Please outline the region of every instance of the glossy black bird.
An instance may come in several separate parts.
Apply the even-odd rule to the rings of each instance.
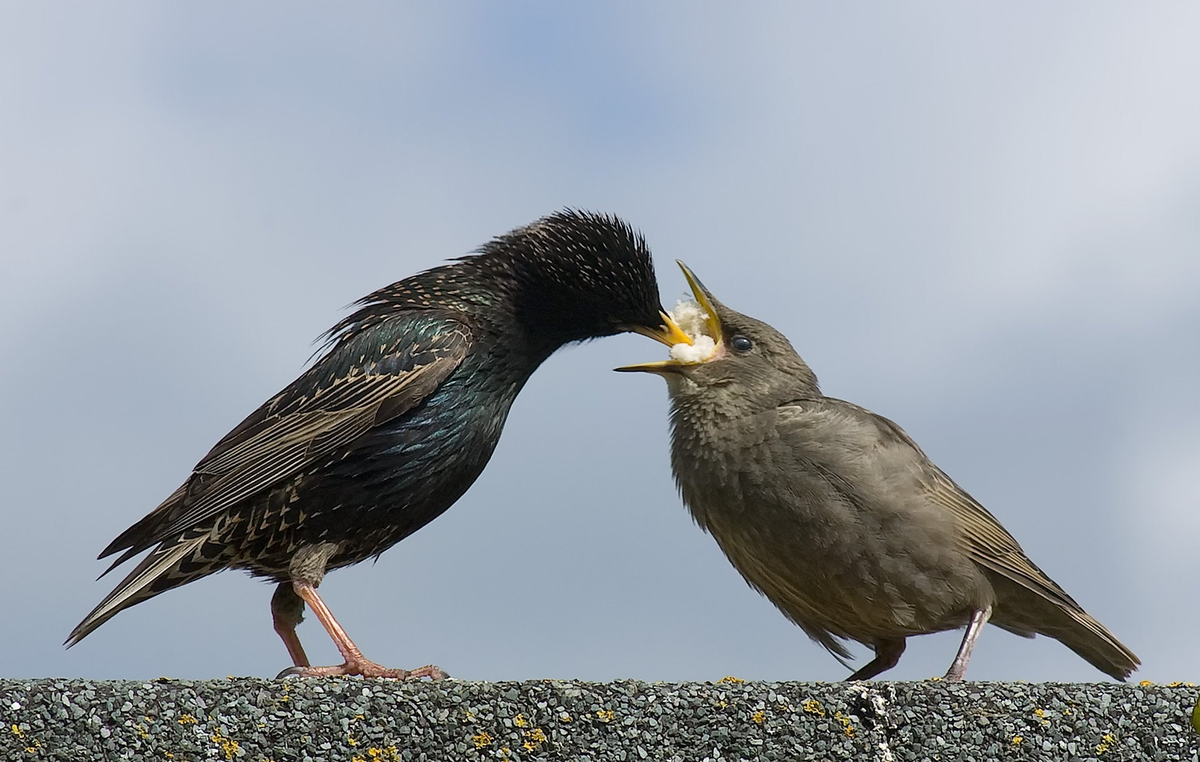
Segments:
[[[643,238],[616,217],[567,210],[498,237],[474,254],[395,283],[364,298],[328,335],[330,348],[313,366],[224,437],[168,499],[110,543],[99,557],[122,552],[110,569],[150,549],[150,554],[69,634],[68,647],[76,643],[120,611],[170,589],[225,569],[238,568],[279,583],[271,604],[275,627],[296,666],[287,672],[308,676],[346,674],[380,677],[445,676],[433,665],[409,672],[367,661],[316,593],[325,572],[375,557],[439,516],[474,483],[494,451],[513,400],[535,369],[564,344],[626,331],[635,331],[669,344],[686,338],[661,310],[651,257]],[[307,602],[341,651],[345,663],[332,667],[311,667],[295,631]]]
[[[896,665],[909,636],[966,627],[964,640],[945,678],[961,681],[980,630],[988,622],[1027,638],[1040,633],[1057,639],[1103,672],[1123,680],[1140,664],[1138,658],[1031,561],[997,519],[938,468],[897,424],[862,407],[821,394],[815,375],[784,336],[766,324],[725,307],[681,263],[701,310],[693,318],[674,314],[685,331],[693,324],[716,343],[709,356],[693,356],[705,341],[672,352],[674,360],[617,369],[658,373],[667,380],[672,404],[672,467],[684,500],[697,524],[712,536],[741,575],[813,639],[841,659],[849,657],[841,639],[855,640],[874,649],[876,657],[849,678],[866,680]]]

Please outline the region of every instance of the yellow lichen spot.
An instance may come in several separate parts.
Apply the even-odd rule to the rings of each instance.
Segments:
[[[1019,735],[1013,737],[1011,743],[1014,745],[1020,745],[1023,741],[1023,737]]]
[[[177,721],[177,722],[182,725],[196,724],[197,722],[196,718],[189,714],[182,714]]]
[[[347,736],[347,742],[349,746],[354,747],[358,746],[358,741],[352,736]]]
[[[834,718],[842,724],[843,728],[843,733],[849,738],[855,738],[855,729],[849,717],[844,715],[840,711],[835,714]]]
[[[1153,681],[1147,680],[1143,680],[1139,682],[1139,686],[1144,687],[1146,687],[1154,685]]]
[[[752,721],[756,723],[761,725],[765,720],[765,712],[761,710],[755,712],[752,716]]]
[[[368,748],[367,753],[368,758],[373,762],[383,760],[386,762],[398,762],[400,758],[396,747],[394,745],[384,748],[372,747]]]
[[[495,741],[492,735],[486,731],[483,731],[471,737],[476,749],[481,749],[490,745]]]
[[[19,738],[24,738],[24,731],[15,723],[11,725],[11,732]]]
[[[471,711],[467,709],[462,709],[465,719],[470,720],[475,720],[475,715]]]
[[[727,702],[722,700],[713,705],[718,709],[723,709],[727,707]]]
[[[614,718],[614,712],[610,710],[598,710],[596,714],[599,719],[603,722],[607,723],[611,722]]]
[[[523,714],[519,714],[514,718],[513,722],[516,727],[521,728],[525,727],[529,723],[526,719]]]
[[[507,747],[503,747],[501,750],[501,758],[502,762],[509,762],[510,758],[511,750]]]
[[[139,724],[135,726],[135,729],[140,738],[144,740],[149,738],[149,734],[144,726]]]
[[[718,683],[725,683],[740,684],[745,682],[745,680],[734,676],[725,676],[718,681]]]
[[[1113,734],[1107,732],[1102,738],[1101,743],[1096,746],[1096,754],[1099,755],[1103,754],[1109,750],[1115,741]]]
[[[526,739],[523,744],[523,748],[527,751],[532,752],[541,746],[548,738],[540,728],[535,728],[531,731],[525,731],[523,735]]]
[[[559,718],[561,722],[568,723],[572,722],[572,718],[567,712],[561,712]]]
[[[808,699],[803,703],[802,708],[805,713],[812,714],[822,718],[826,716],[825,711],[819,701],[812,699]]]
[[[164,754],[165,758],[170,759],[174,759],[174,757],[173,753],[169,752],[164,752]]]
[[[225,760],[232,760],[239,750],[239,746],[238,742],[224,736],[219,730],[209,737],[212,742],[220,747],[225,756]]]

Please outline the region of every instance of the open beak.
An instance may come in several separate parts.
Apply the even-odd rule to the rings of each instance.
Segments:
[[[716,344],[721,344],[723,337],[720,321],[717,315],[710,293],[702,283],[682,261],[676,260],[684,275],[694,295],[696,300],[704,311],[706,316],[706,324],[708,335],[712,337]]]
[[[681,260],[677,261],[697,302],[705,312],[707,332],[719,346],[722,338],[720,323],[708,291],[690,269]],[[664,325],[661,331],[633,329],[670,347],[680,343],[694,344],[693,339],[680,329],[670,315],[661,312]],[[688,363],[673,359],[637,364],[619,367],[614,370],[621,372],[678,373],[683,368],[696,363]]]

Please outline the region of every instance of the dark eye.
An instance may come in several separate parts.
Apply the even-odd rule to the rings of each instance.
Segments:
[[[754,345],[752,341],[744,336],[734,336],[730,341],[730,345],[735,351],[742,352],[747,352],[753,349]]]

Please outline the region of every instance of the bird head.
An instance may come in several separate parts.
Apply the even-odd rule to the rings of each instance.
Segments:
[[[498,238],[486,246],[476,261],[505,271],[515,318],[525,332],[540,339],[551,350],[564,344],[633,330],[669,346],[691,340],[661,307],[651,255],[642,236],[617,217],[565,209]]]
[[[678,262],[692,290],[698,310],[685,318],[677,313],[687,333],[695,334],[687,346],[673,345],[671,359],[616,368],[622,372],[647,372],[664,376],[673,396],[679,398],[695,394],[716,395],[734,398],[741,403],[778,404],[779,398],[820,393],[815,375],[793,348],[788,339],[768,324],[728,308],[713,295],[684,263]]]

